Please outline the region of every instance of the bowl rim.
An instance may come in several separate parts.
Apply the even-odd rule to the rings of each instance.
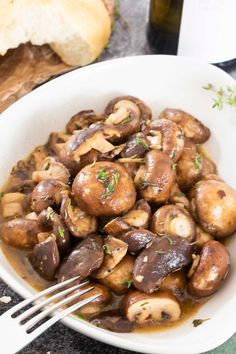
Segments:
[[[47,90],[50,86],[58,85],[65,80],[70,80],[70,78],[76,75],[81,76],[86,75],[87,72],[102,70],[107,67],[111,67],[119,65],[124,65],[131,62],[139,62],[157,60],[157,66],[158,64],[158,58],[162,58],[175,61],[183,61],[192,65],[202,65],[216,71],[220,70],[227,80],[232,82],[235,86],[235,81],[230,75],[214,65],[191,59],[185,57],[166,55],[138,55],[136,56],[130,56],[108,60],[106,61],[95,63],[85,67],[75,69],[67,73],[61,75],[41,85],[21,98],[5,110],[0,115],[1,118],[13,111],[20,105],[26,101],[33,95],[38,95],[42,91]],[[151,353],[155,354],[159,353],[166,354],[195,354],[199,353],[199,347],[195,349],[191,350],[183,348],[179,349],[175,348],[170,349],[170,346],[158,346],[158,341],[155,346],[146,344],[135,343],[132,338],[122,338],[112,332],[98,328],[85,321],[75,318],[76,317],[71,315],[61,321],[67,326],[93,339],[128,350],[146,353]],[[32,296],[36,291],[29,286],[27,288],[24,282],[19,282],[16,278],[17,273],[13,269],[11,274],[1,266],[0,269],[0,276],[4,282],[10,286],[13,290],[24,298]],[[214,343],[210,342],[204,344],[202,353],[217,347],[226,341],[234,334],[234,330],[231,330],[214,339]]]

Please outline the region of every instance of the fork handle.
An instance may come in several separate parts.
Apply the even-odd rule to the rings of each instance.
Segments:
[[[22,332],[21,328],[14,323],[14,319],[9,318],[9,317],[4,314],[0,316],[0,330],[1,336],[0,343],[1,353],[8,354],[14,354],[16,353],[23,348],[26,344],[26,337]]]

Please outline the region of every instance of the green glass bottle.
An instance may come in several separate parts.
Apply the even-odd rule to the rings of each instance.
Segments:
[[[148,38],[150,46],[153,52],[159,54],[177,54],[178,43],[182,11],[183,4],[183,0],[150,0],[150,8],[148,30]]]

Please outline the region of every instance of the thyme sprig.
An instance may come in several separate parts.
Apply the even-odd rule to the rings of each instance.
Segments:
[[[213,85],[210,83],[206,84],[208,85],[202,87],[202,88],[215,94],[215,96],[213,99],[213,103],[212,108],[216,108],[219,110],[223,110],[221,109],[225,106],[223,105],[228,105],[232,107],[236,107],[236,86],[226,86],[224,89],[223,87],[217,88]]]

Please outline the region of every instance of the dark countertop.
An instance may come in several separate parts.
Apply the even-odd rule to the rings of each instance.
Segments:
[[[106,49],[98,61],[107,60],[113,58],[151,53],[146,40],[146,27],[148,12],[149,0],[121,0],[120,11],[120,17],[116,22],[115,29],[110,41],[110,45]],[[45,354],[49,352],[52,354],[93,354],[97,353],[110,354],[127,354],[131,352],[113,347],[91,339],[72,330],[59,323],[55,325],[26,348],[19,353],[22,354]],[[4,283],[0,279],[0,297],[4,295],[12,297],[12,301],[8,304],[0,303],[0,314],[23,299],[19,296]],[[236,334],[228,342],[217,349],[208,353],[215,354],[232,354],[236,352]],[[236,66],[232,66],[226,70],[236,78]],[[4,348],[1,348],[1,340],[0,342],[0,353],[4,354]]]

